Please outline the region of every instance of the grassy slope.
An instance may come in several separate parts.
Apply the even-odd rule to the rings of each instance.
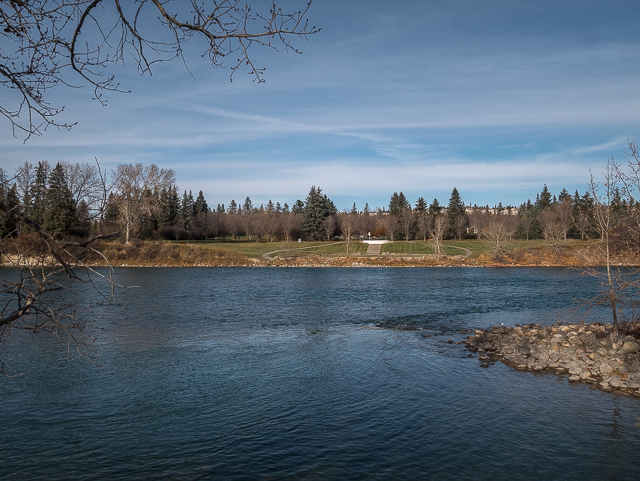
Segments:
[[[332,264],[346,255],[346,242],[259,242],[242,240],[238,241],[192,242],[151,241],[145,242],[135,240],[128,246],[119,241],[104,243],[99,247],[113,265],[168,265],[177,266],[200,265],[262,265],[266,263],[262,256],[266,253],[277,251],[273,256],[281,259],[274,264],[288,264],[287,259],[298,259],[297,263],[315,263],[318,258],[331,259]],[[453,257],[440,260],[430,258],[420,261],[423,256],[434,253],[432,243],[423,241],[395,242],[383,245],[382,253],[389,253],[378,257],[360,256],[366,253],[368,244],[351,242],[349,246],[349,253],[366,264],[381,263],[385,265],[405,259],[404,263],[419,265],[447,264],[486,265],[599,265],[602,261],[598,242],[569,241],[556,250],[552,245],[541,240],[525,241],[521,240],[505,243],[503,257],[497,260],[493,257],[493,248],[489,242],[473,240],[453,241],[444,241],[444,252],[451,256],[461,256],[457,262]],[[472,253],[469,259],[463,258],[466,252],[454,246],[468,248]],[[103,261],[97,258],[88,261],[99,264]]]

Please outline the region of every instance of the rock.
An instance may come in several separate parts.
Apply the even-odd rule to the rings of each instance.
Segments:
[[[623,344],[621,350],[628,354],[639,352],[637,351],[640,350],[640,345],[634,341],[630,342],[628,341]]]
[[[629,380],[629,378],[626,382],[627,387],[631,389],[640,389],[640,382],[635,380]]]
[[[582,374],[583,370],[579,367],[575,367],[575,366],[569,368],[569,374],[573,375],[577,375],[578,377]]]
[[[611,374],[613,371],[613,370],[609,364],[603,363],[599,366],[599,370],[600,372],[603,376]]]
[[[578,375],[570,375],[568,379],[569,382],[579,382],[581,379],[582,378]]]
[[[607,381],[613,388],[617,388],[621,387],[622,383],[620,378],[619,376],[614,374],[614,375],[607,377]]]

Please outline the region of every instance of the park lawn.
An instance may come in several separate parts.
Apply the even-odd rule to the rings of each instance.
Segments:
[[[324,255],[346,255],[347,251],[347,246],[346,242],[342,242],[338,243],[326,243],[313,248],[300,251],[301,254]],[[353,253],[363,254],[367,253],[368,245],[361,242],[349,242],[349,254],[355,254]]]
[[[187,243],[196,243],[201,246],[216,249],[222,249],[242,253],[254,258],[262,258],[263,254],[275,251],[281,251],[288,250],[290,255],[297,254],[300,248],[311,247],[324,244],[323,242],[283,242],[279,241],[271,242],[260,242],[245,240],[228,240],[224,242],[220,241],[210,241],[206,243],[199,241],[190,241]],[[305,249],[300,252],[304,253],[308,250]],[[281,255],[283,254],[277,253],[273,255]]]
[[[396,241],[382,245],[381,253],[417,255],[426,255],[435,254],[433,242],[429,241]],[[451,245],[443,244],[442,253],[448,255],[465,255],[464,251],[460,249],[456,249]]]

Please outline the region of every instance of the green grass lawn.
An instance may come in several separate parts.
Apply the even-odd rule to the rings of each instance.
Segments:
[[[301,253],[324,255],[346,255],[347,251],[347,243],[325,243],[325,244],[317,247],[301,251]],[[366,253],[369,245],[359,242],[349,242],[349,254],[357,253],[362,254]]]
[[[346,255],[346,243],[321,241],[311,242],[306,241],[298,243],[297,240],[288,243],[284,242],[258,242],[241,239],[233,241],[229,240],[223,242],[219,240],[206,242],[202,241],[182,241],[178,243],[191,243],[210,248],[218,248],[246,254],[251,257],[260,258],[266,253],[281,250],[273,256],[298,255]],[[465,255],[464,250],[454,248],[459,247],[469,249],[472,253],[471,258],[477,258],[483,254],[491,254],[494,246],[486,240],[465,239],[461,241],[455,240],[447,240],[443,242],[443,252],[448,255]],[[433,241],[398,241],[382,245],[381,253],[416,255],[434,254]],[[518,239],[511,242],[504,242],[503,249],[508,250],[527,248],[540,248],[553,245],[541,239],[537,239],[529,241]],[[349,253],[366,254],[368,245],[360,242],[350,242],[349,247]],[[568,241],[567,246],[579,241]]]

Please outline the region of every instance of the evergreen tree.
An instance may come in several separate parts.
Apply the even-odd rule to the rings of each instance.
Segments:
[[[160,213],[158,219],[158,228],[161,229],[173,226],[176,222],[180,213],[180,201],[178,193],[178,187],[174,185],[170,187],[163,189],[160,195]]]
[[[441,207],[437,198],[434,198],[433,202],[430,204],[429,209],[428,208],[430,214],[435,215],[440,214],[442,210],[442,207]]]
[[[323,238],[323,222],[329,216],[337,213],[337,209],[331,200],[325,195],[323,195],[320,187],[316,188],[313,185],[306,199],[302,212],[302,227],[310,239],[315,240],[319,240]]]
[[[276,212],[276,208],[272,201],[273,200],[269,200],[267,204],[266,211],[267,213],[272,214]]]
[[[105,209],[104,220],[109,224],[115,224],[118,220],[119,216],[117,199],[114,193],[110,192],[108,197],[107,204]]]
[[[389,214],[395,216],[399,216],[404,208],[411,206],[402,191],[399,195],[395,191],[391,197],[389,205]]]
[[[416,202],[414,212],[418,213],[420,212],[424,212],[427,210],[427,206],[426,202],[423,197],[419,197],[417,201]]]
[[[2,197],[0,198],[5,205],[8,211],[13,212],[19,212],[20,208],[20,203],[17,188],[15,184],[8,188],[6,183],[3,183],[3,188]],[[0,212],[0,238],[17,235],[18,222],[16,216],[12,215],[8,215],[4,212]]]
[[[204,213],[209,212],[209,208],[207,203],[204,197],[202,190],[200,190],[198,195],[195,201],[194,208],[194,217],[198,215],[199,213],[204,212]]]
[[[543,189],[536,199],[535,206],[538,211],[541,211],[552,206],[553,202],[552,200],[552,196],[548,189],[545,183]]]
[[[187,230],[189,230],[191,226],[191,223],[195,215],[194,209],[195,207],[195,203],[191,190],[187,195],[186,189],[185,189],[180,207],[180,217],[183,223],[183,227]]]
[[[305,206],[304,202],[298,198],[291,209],[292,212],[296,214],[302,214],[303,211]]]
[[[285,213],[289,213],[289,205],[286,203],[285,202],[283,208],[282,212]]]
[[[51,172],[45,198],[44,229],[53,235],[59,237],[72,234],[77,224],[76,207],[73,198],[68,186],[63,166],[58,162],[55,167]]]
[[[225,213],[225,209],[224,204],[218,204],[216,209],[216,213],[221,214]]]
[[[572,197],[570,193],[564,188],[563,188],[558,196],[558,200],[561,204],[566,198],[572,199]]]
[[[227,210],[227,213],[232,215],[237,213],[238,209],[237,203],[232,199]]]
[[[276,213],[280,213],[282,212],[282,208],[280,203],[278,202],[276,202],[276,204],[275,209]]]
[[[454,187],[448,204],[447,211],[449,222],[449,235],[455,238],[455,235],[460,223],[463,222],[466,224],[466,212],[465,205],[457,189]]]
[[[45,161],[40,161],[36,169],[34,181],[29,185],[27,193],[25,196],[24,203],[27,217],[40,225],[44,224],[46,213],[47,180],[49,172],[49,164]]]
[[[363,210],[363,214],[368,215],[370,214],[370,208],[368,204],[369,203],[365,203],[365,206]]]
[[[253,209],[253,205],[251,200],[250,197],[247,196],[245,200],[244,204],[242,207],[244,212],[247,213],[251,212]]]

